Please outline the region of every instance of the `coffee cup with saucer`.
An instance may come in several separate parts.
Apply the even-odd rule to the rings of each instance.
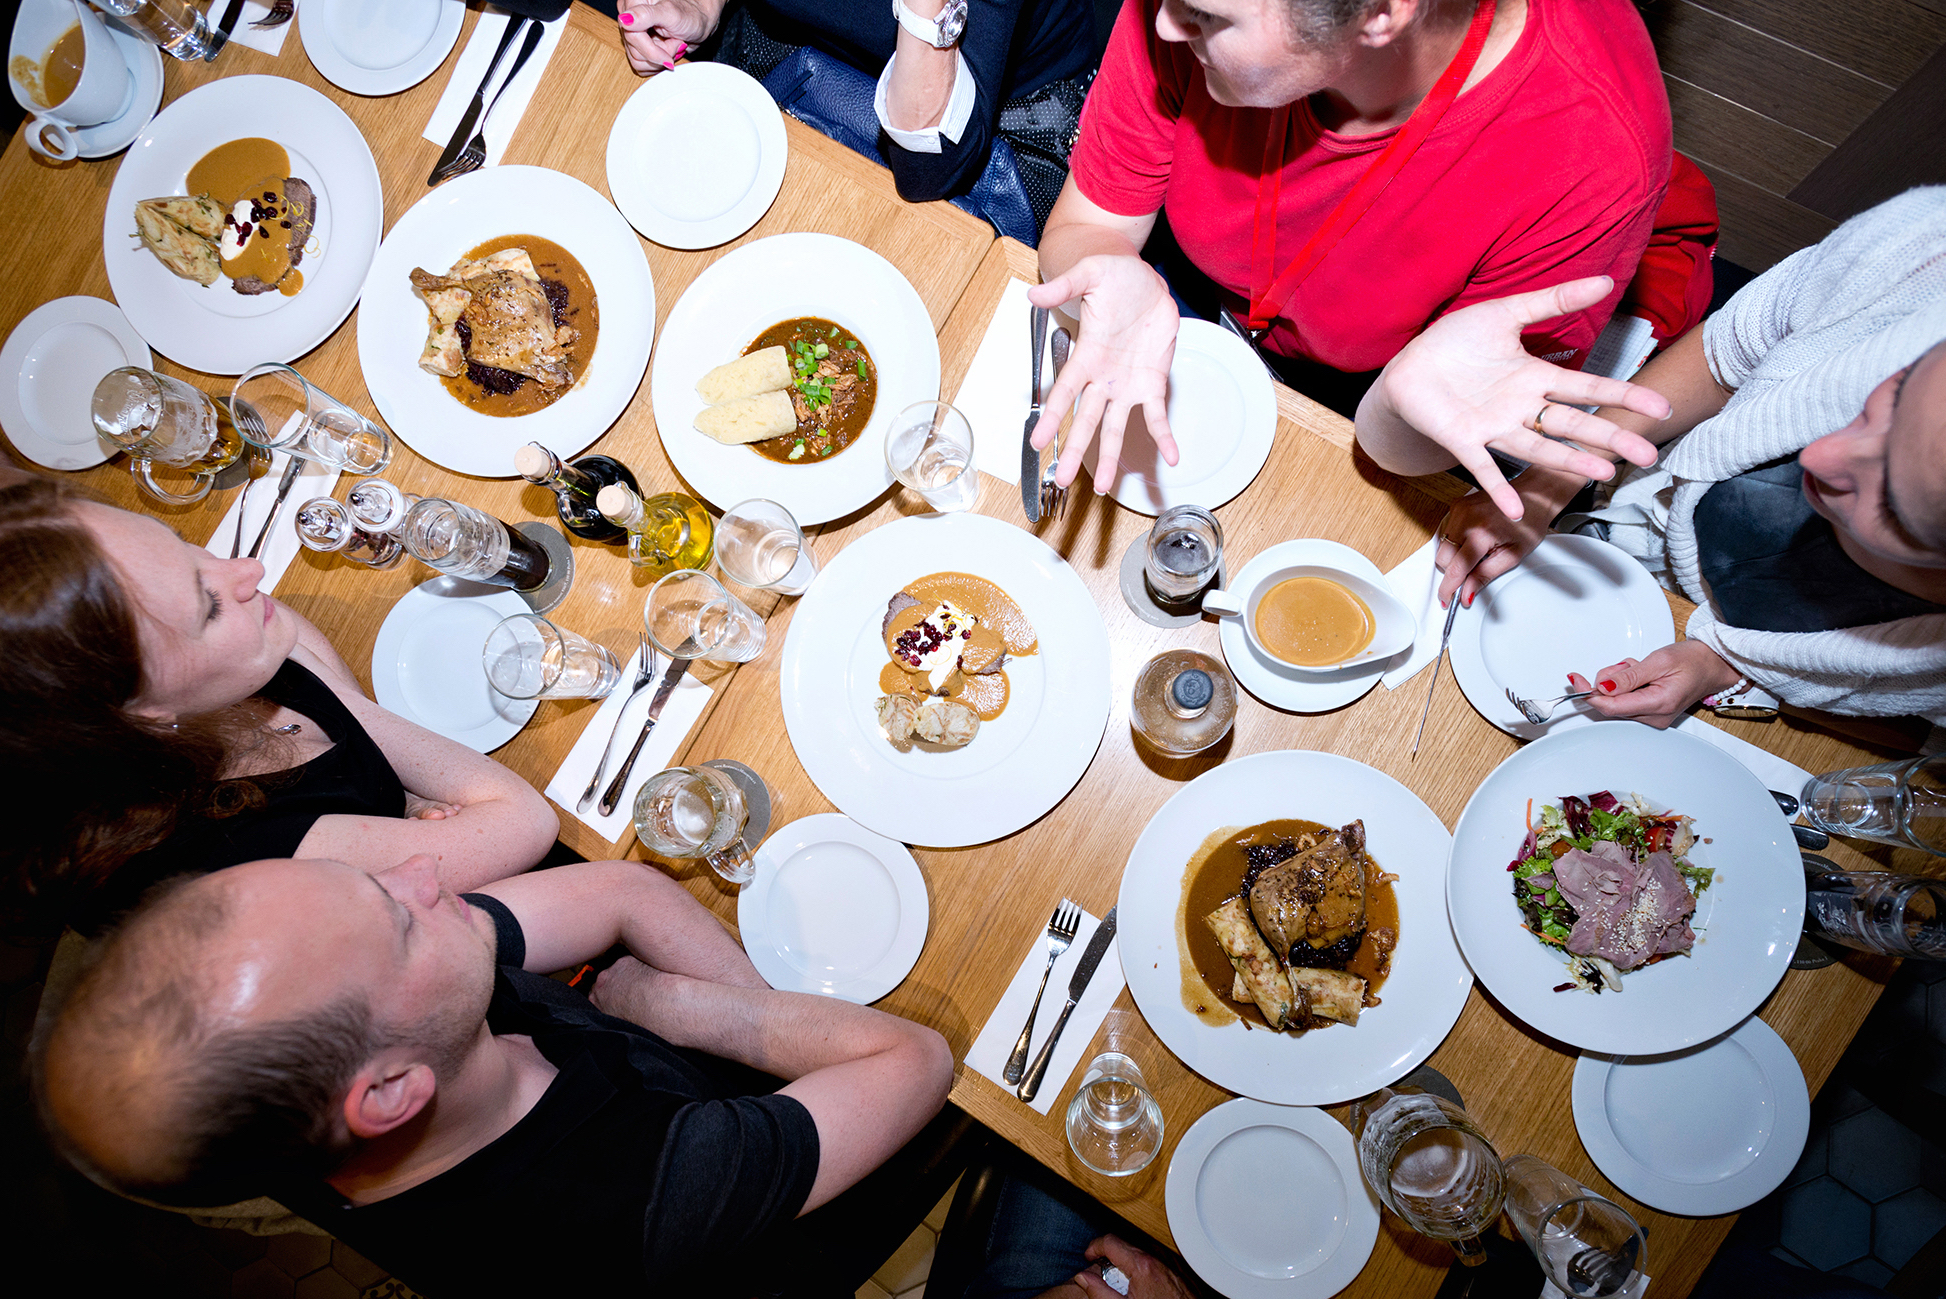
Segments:
[[[70,161],[82,152],[78,132],[117,119],[129,111],[136,91],[125,57],[98,14],[80,0],[22,0],[9,46],[9,78],[15,99],[34,119],[25,135],[30,148],[55,162]],[[35,94],[54,48],[78,23],[83,45],[81,71],[71,90],[53,105],[44,104]]]

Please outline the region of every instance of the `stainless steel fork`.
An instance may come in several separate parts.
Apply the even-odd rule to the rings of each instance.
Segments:
[[[1040,516],[1043,520],[1056,517],[1064,513],[1068,490],[1057,485],[1055,479],[1063,439],[1058,434],[1045,453],[1045,467],[1041,481]],[[1061,371],[1068,361],[1073,339],[1065,328],[1057,328],[1054,332],[1052,342],[1053,369],[1050,384],[1057,382]]]
[[[1070,946],[1078,930],[1081,912],[1077,905],[1064,898],[1055,908],[1046,931],[1048,954],[1046,966],[1030,1013],[1003,1071],[1003,1078],[1010,1084],[1018,1084],[1025,1071],[1034,1023],[1054,964]]]
[[[616,721],[587,787],[577,801],[576,810],[584,813],[593,804],[627,708],[632,701],[654,678],[658,665],[656,652],[644,631],[638,633],[640,640],[640,655],[631,690],[618,711]]]
[[[1530,724],[1545,724],[1561,703],[1588,697],[1593,694],[1593,690],[1569,693],[1551,700],[1533,701],[1518,696],[1508,687],[1505,692],[1508,699],[1523,715]]]
[[[546,30],[546,24],[533,20],[509,71],[482,112],[476,132],[460,153],[448,165],[434,172],[430,183],[436,185],[453,178],[479,169],[484,163],[486,126],[500,98],[520,73],[534,52]]]

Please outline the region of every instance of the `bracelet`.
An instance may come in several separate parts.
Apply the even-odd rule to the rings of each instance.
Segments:
[[[1707,696],[1702,701],[1703,705],[1719,717],[1748,720],[1767,720],[1776,718],[1781,712],[1781,701],[1767,690],[1755,685],[1746,677],[1741,677],[1733,687]]]

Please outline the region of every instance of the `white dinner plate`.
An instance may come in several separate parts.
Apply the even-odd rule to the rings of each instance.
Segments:
[[[723,510],[752,497],[784,504],[802,527],[827,522],[870,503],[893,484],[883,449],[893,416],[914,403],[939,399],[940,369],[937,336],[922,300],[897,268],[867,247],[829,234],[793,233],[764,238],[734,249],[711,263],[684,292],[667,319],[651,377],[651,394],[658,433],[671,462],[696,494]],[[746,447],[719,444],[696,430],[692,421],[705,404],[694,386],[710,369],[733,360],[767,328],[782,321],[809,315],[831,320],[861,339],[879,371],[879,385],[871,419],[848,448],[815,464],[781,464]]]
[[[1322,1110],[1236,1098],[1203,1114],[1181,1138],[1171,1158],[1165,1185],[1165,1207],[1172,1236],[1185,1261],[1202,1280],[1230,1299],[1327,1299],[1349,1285],[1369,1259],[1379,1230],[1380,1210],[1358,1167],[1356,1146],[1347,1129]]]
[[[1676,639],[1666,594],[1646,569],[1629,554],[1600,539],[1572,534],[1549,534],[1520,566],[1490,583],[1476,599],[1472,615],[1456,620],[1449,648],[1455,677],[1471,706],[1494,725],[1525,740],[1602,720],[1577,700],[1560,705],[1546,724],[1530,724],[1505,696],[1508,689],[1529,700],[1550,700],[1569,691],[1568,672],[1590,676],[1625,658],[1641,658]]]
[[[1219,638],[1225,660],[1241,685],[1262,702],[1290,712],[1319,713],[1342,707],[1363,697],[1376,685],[1393,659],[1378,660],[1331,672],[1298,671],[1251,646],[1240,618],[1219,618]],[[1390,591],[1387,579],[1367,557],[1348,546],[1324,539],[1302,539],[1279,543],[1259,553],[1232,576],[1226,574],[1225,589],[1239,593],[1248,592],[1267,573],[1286,566],[1310,564],[1332,565]]]
[[[78,470],[109,460],[114,450],[97,435],[90,412],[94,387],[104,375],[122,366],[152,367],[152,353],[124,315],[111,303],[91,296],[70,296],[44,303],[21,320],[0,349],[0,423],[18,451],[40,465],[58,470]]]
[[[929,926],[929,901],[924,878],[904,845],[866,829],[840,813],[825,813],[803,818],[774,832],[755,855],[756,875],[738,895],[737,921],[742,942],[755,968],[774,989],[837,997],[860,1004],[872,1003],[896,988],[919,958]]]
[[[730,64],[696,61],[650,78],[624,103],[611,128],[606,151],[606,176],[617,207],[642,235],[668,248],[697,249],[720,245],[746,232],[766,213],[781,188],[788,155],[787,137],[778,105],[758,81]]]
[[[1132,413],[1119,457],[1121,467],[1112,494],[1122,506],[1152,516],[1176,505],[1189,504],[1214,509],[1244,492],[1265,463],[1274,443],[1277,415],[1274,386],[1262,362],[1246,343],[1219,326],[1199,319],[1182,320],[1170,369],[1166,407],[1180,462],[1172,467],[1160,458],[1139,408]],[[1084,452],[1085,471],[1091,478],[1098,462],[1098,438]]]
[[[153,119],[134,142],[117,170],[103,216],[103,255],[115,300],[149,345],[186,367],[214,375],[233,375],[261,362],[295,360],[329,337],[357,302],[382,232],[383,198],[373,155],[358,128],[342,110],[316,90],[280,76],[226,76],[182,95]],[[313,235],[300,265],[305,287],[296,296],[237,294],[226,277],[206,287],[172,274],[136,238],[133,209],[141,199],[185,194],[187,171],[215,146],[249,135],[273,139],[288,151],[293,174],[309,182],[318,202]]]
[[[655,293],[651,271],[638,239],[608,200],[576,178],[541,167],[504,165],[469,173],[425,195],[392,227],[372,266],[358,320],[359,359],[367,388],[389,427],[419,454],[457,472],[491,478],[514,477],[514,452],[527,442],[539,442],[566,461],[601,437],[635,397],[654,339]],[[529,233],[561,245],[580,262],[596,289],[600,329],[591,362],[574,389],[535,413],[499,418],[468,409],[448,392],[439,378],[417,366],[426,341],[428,310],[412,291],[409,276],[415,267],[442,274],[469,250],[493,238]]]
[[[1031,533],[983,515],[910,516],[869,531],[838,553],[801,599],[786,636],[780,671],[781,708],[796,755],[824,796],[859,824],[904,843],[953,848],[987,842],[1019,830],[1055,806],[1082,777],[1100,743],[1112,705],[1112,663],[1108,637],[1094,599],[1066,562]],[[879,675],[887,660],[880,629],[889,598],[912,580],[944,570],[970,573],[995,583],[1015,601],[1036,629],[1039,652],[1006,663],[1012,698],[999,718],[982,724],[974,741],[959,749],[898,751],[885,739],[875,715]]]
[[[436,71],[456,44],[467,8],[456,0],[308,0],[296,20],[298,37],[313,67],[330,83],[360,96],[386,96],[411,88]]]
[[[1723,750],[1678,731],[1660,731],[1632,721],[1605,721],[1548,735],[1508,756],[1474,792],[1455,829],[1446,889],[1453,928],[1472,971],[1508,1012],[1533,1028],[1568,1045],[1611,1055],[1674,1052],[1721,1035],[1754,1012],[1787,970],[1802,928],[1805,891],[1800,852],[1782,813],[1762,782]],[[1509,869],[1525,840],[1529,800],[1535,817],[1545,805],[1603,790],[1638,794],[1655,807],[1691,816],[1699,839],[1688,860],[1717,872],[1690,920],[1697,937],[1691,953],[1625,973],[1621,992],[1552,991],[1567,979],[1564,954],[1531,938],[1514,897]]]
[[[1734,1031],[1703,1046],[1667,1055],[1614,1057],[1583,1053],[1573,1075],[1572,1104],[1578,1134],[1591,1159],[1618,1188],[1638,1201],[1668,1213],[1705,1216],[1737,1212],[1779,1187],[1799,1160],[1809,1131],[1810,1099],[1802,1070],[1786,1042],[1754,1014]]]
[[[115,118],[91,127],[71,128],[81,159],[97,159],[107,157],[129,146],[157,112],[163,93],[163,71],[161,50],[155,45],[123,30],[116,19],[104,12],[101,16],[106,30],[128,65],[131,89],[128,107]]]
[[[1162,1042],[1189,1067],[1223,1088],[1286,1106],[1330,1104],[1366,1094],[1410,1072],[1438,1047],[1460,1015],[1472,982],[1446,921],[1442,884],[1449,840],[1445,827],[1417,796],[1390,776],[1349,758],[1313,751],[1271,751],[1229,761],[1195,778],[1154,814],[1130,854],[1119,891],[1121,958],[1136,1005]],[[1399,937],[1390,974],[1378,991],[1383,1003],[1364,1011],[1356,1027],[1335,1026],[1298,1035],[1255,1030],[1241,1023],[1206,1024],[1185,1006],[1177,922],[1186,867],[1206,839],[1218,830],[1292,817],[1337,826],[1364,819],[1369,853],[1382,869],[1398,876]]]
[[[497,693],[488,682],[481,656],[490,630],[507,617],[532,611],[516,592],[441,575],[419,585],[398,601],[383,621],[373,649],[371,674],[376,702],[396,714],[481,753],[491,752],[515,736],[538,709],[538,699],[517,700]]]

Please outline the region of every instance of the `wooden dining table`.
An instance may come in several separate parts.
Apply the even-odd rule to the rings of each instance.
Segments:
[[[1165,760],[1135,743],[1127,703],[1138,668],[1161,649],[1189,647],[1220,655],[1214,619],[1167,631],[1138,620],[1119,594],[1119,561],[1152,521],[1076,485],[1065,515],[1037,528],[1092,592],[1111,640],[1113,709],[1099,750],[1076,786],[1048,813],[1004,839],[968,848],[913,850],[931,899],[930,933],[915,968],[878,1006],[938,1029],[961,1060],[1064,895],[1098,914],[1113,906],[1130,849],[1149,818],[1189,781],[1226,760],[1277,749],[1312,750],[1352,757],[1404,783],[1449,827],[1481,780],[1520,744],[1475,713],[1444,669],[1415,759],[1411,747],[1429,681],[1425,673],[1324,714],[1283,712],[1241,692],[1233,734],[1195,759]],[[856,240],[888,258],[912,283],[938,330],[944,399],[952,400],[1010,279],[1037,280],[1034,252],[947,204],[904,204],[883,168],[787,118],[790,159],[779,198],[751,231],[724,247],[684,252],[641,241],[655,279],[657,328],[695,276],[730,248],[783,231],[821,231]],[[1358,454],[1345,419],[1279,385],[1276,444],[1252,486],[1216,511],[1232,567],[1278,541],[1308,537],[1341,541],[1388,570],[1421,546],[1464,486],[1444,475],[1403,481]],[[1664,1215],[1622,1194],[1591,1164],[1576,1136],[1569,1101],[1576,1052],[1515,1021],[1477,987],[1431,1064],[1458,1085],[1470,1113],[1503,1153],[1533,1152],[1629,1208],[1647,1230],[1653,1295],[1682,1295],[1691,1288],[1735,1219]],[[1198,1117],[1231,1097],[1170,1055],[1124,992],[1085,1055],[1112,1046],[1137,1059],[1160,1103],[1167,1133],[1163,1152],[1145,1172],[1118,1181],[1089,1172],[1070,1153],[1060,1120],[1079,1071],[1043,1117],[971,1069],[958,1070],[951,1102],[1166,1245],[1172,1241],[1162,1193],[1174,1144]],[[0,295],[0,330],[63,294],[109,296],[99,232],[118,158],[50,166],[16,137],[0,159],[0,218],[17,239]],[[552,167],[607,193],[604,159],[611,120],[636,87],[609,21],[576,6],[532,103],[514,131],[504,161]],[[778,672],[796,601],[747,593],[767,621],[768,646],[750,663],[701,671],[714,690],[708,710],[678,748],[678,761],[737,758],[756,767],[772,792],[774,826],[833,809],[787,742]],[[165,103],[222,75],[269,72],[316,88],[346,110],[370,143],[383,185],[386,229],[423,195],[438,146],[420,137],[465,38],[440,71],[413,90],[365,100],[326,84],[291,38],[277,58],[234,45],[214,64],[167,62]],[[1827,968],[1789,972],[1759,1011],[1793,1050],[1815,1093],[1879,995],[1892,963],[1851,955]],[[275,592],[326,632],[369,686],[371,648],[388,609],[426,575],[412,563],[381,573],[304,550]],[[615,548],[576,539],[574,589],[550,617],[626,655],[635,641],[648,579]],[[404,438],[387,476],[413,494],[454,497],[510,520],[554,517],[551,493],[518,480],[463,476],[421,458]],[[1453,1255],[1386,1216],[1371,1260],[1345,1293],[1363,1296],[1431,1296]],[[1885,758],[1878,739],[1792,718],[1716,724],[1813,772]],[[589,701],[545,701],[526,728],[494,756],[543,788],[597,709]],[[682,487],[658,437],[644,379],[629,407],[590,449],[625,461],[648,491]],[[70,476],[117,505],[165,518],[193,542],[207,540],[228,499],[172,508],[139,493],[120,458]],[[376,418],[356,357],[357,313],[294,365],[319,386]],[[822,564],[867,531],[928,507],[897,487],[863,510],[811,531]],[[734,929],[736,890],[696,864],[661,863]],[[646,855],[631,838],[613,845],[563,810],[561,839],[588,858]],[[1016,485],[983,475],[976,511],[1025,528]],[[1840,841],[1827,854],[1852,869],[1910,862]],[[220,394],[230,380],[185,370],[159,355],[157,367]],[[1690,606],[1670,596],[1679,629]]]

